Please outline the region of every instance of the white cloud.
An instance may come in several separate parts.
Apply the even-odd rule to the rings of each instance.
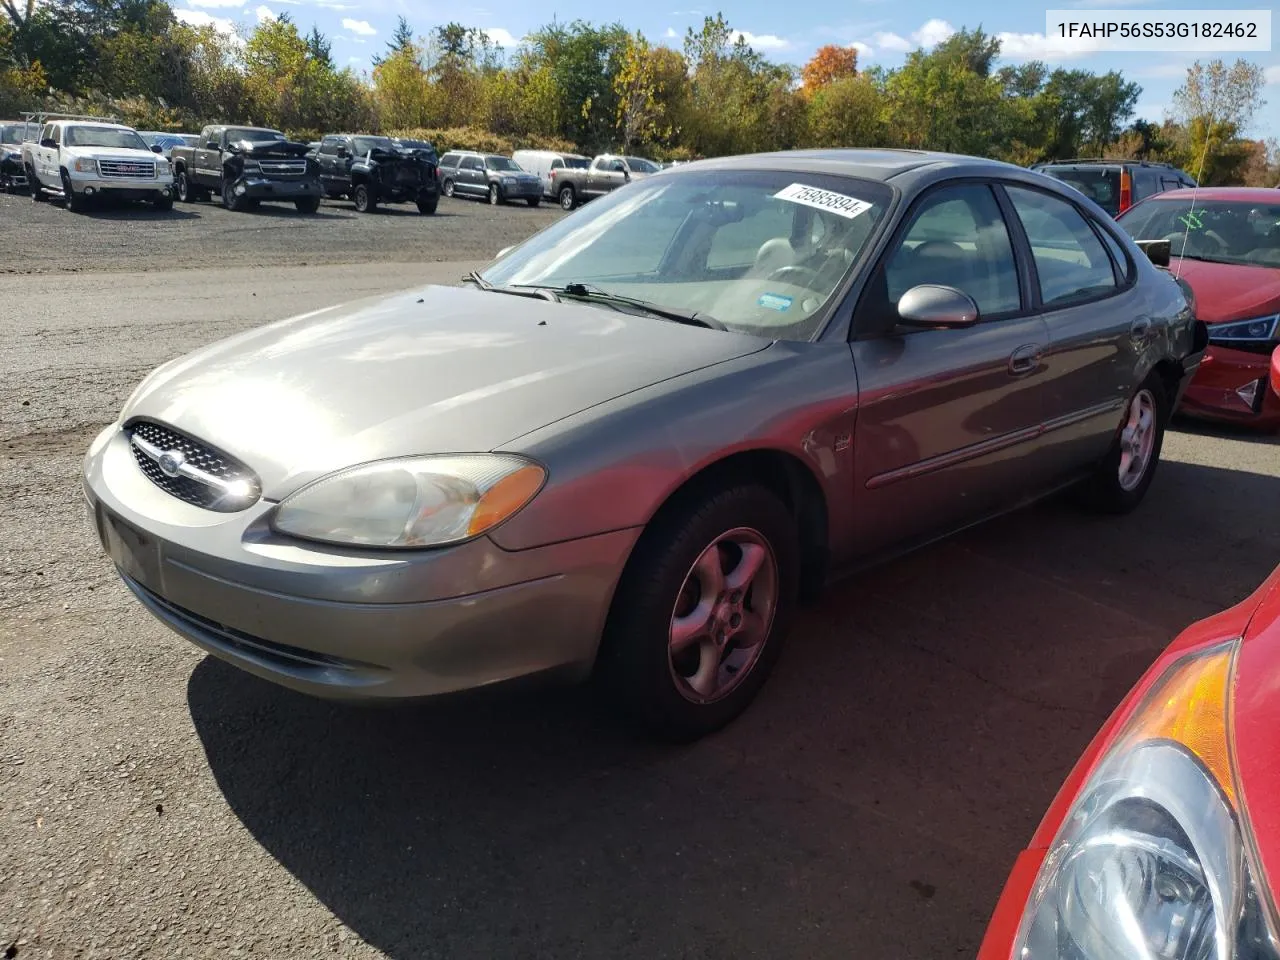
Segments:
[[[487,28],[483,31],[489,39],[495,44],[506,49],[510,50],[519,46],[520,41],[516,38],[506,29],[499,27]]]
[[[957,31],[948,21],[936,18],[927,21],[918,29],[912,32],[908,38],[893,32],[876,32],[872,38],[872,45],[876,48],[894,52],[907,53],[919,48],[929,49],[948,39]]]
[[[664,36],[669,39],[673,39],[679,36],[676,31],[672,27],[668,27],[665,32]]]
[[[353,64],[362,62],[362,58],[358,56],[352,55],[347,58],[347,62]]]
[[[692,9],[684,11],[673,11],[671,15],[677,17],[699,17],[704,16],[703,11],[696,9]]]
[[[377,30],[366,21],[349,18],[342,19],[342,27],[354,34],[367,37],[376,35]]]
[[[1264,80],[1267,85],[1280,85],[1280,65],[1274,65],[1264,68]]]
[[[248,0],[188,0],[191,7],[202,8],[243,7]]]
[[[735,42],[740,38],[757,51],[782,50],[791,47],[790,41],[772,34],[756,35],[746,31],[736,31],[730,40]]]
[[[874,56],[874,49],[869,45],[860,41],[854,41],[846,46],[856,51],[860,58],[870,58]]]
[[[236,35],[236,25],[230,19],[215,17],[203,11],[184,9],[174,9],[173,13],[176,19],[185,24],[195,27],[212,26],[220,33],[231,35]]]
[[[263,23],[275,20],[277,16],[269,8],[264,5],[259,5],[254,12],[259,23]]]
[[[1188,69],[1188,65],[1179,63],[1157,64],[1132,71],[1132,76],[1137,79],[1180,79],[1184,78]]]
[[[996,35],[1001,44],[1000,57],[1012,60],[1043,60],[1047,61],[1060,60],[1089,55],[1098,52],[1101,42],[1095,38],[1068,38],[1048,37],[1039,33],[1022,34],[1005,32]]]
[[[338,34],[337,38],[347,42],[358,44],[364,44],[366,41],[362,38],[351,35],[343,34]]]

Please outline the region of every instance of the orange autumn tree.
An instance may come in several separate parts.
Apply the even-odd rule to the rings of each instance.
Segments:
[[[853,48],[830,44],[819,48],[813,57],[802,69],[801,76],[804,92],[808,94],[837,80],[855,77],[857,73],[857,51]]]

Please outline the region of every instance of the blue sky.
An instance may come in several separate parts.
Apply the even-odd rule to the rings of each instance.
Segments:
[[[978,0],[963,4],[938,0],[813,0],[794,6],[761,0],[737,0],[707,7],[707,0],[658,0],[645,4],[603,4],[596,0],[552,0],[536,4],[521,0],[468,0],[448,5],[420,0],[171,0],[179,17],[190,22],[211,22],[228,31],[237,25],[249,27],[261,19],[287,11],[304,31],[314,24],[331,37],[335,61],[367,71],[371,57],[382,51],[401,13],[420,35],[451,19],[484,29],[510,53],[525,34],[554,18],[567,22],[578,18],[598,22],[616,19],[658,43],[679,47],[687,30],[718,11],[761,52],[778,61],[802,64],[823,44],[857,45],[862,63],[897,66],[910,49],[935,44],[957,28],[980,26],[1003,39],[1002,63],[1041,58],[1052,64],[1101,72],[1117,68],[1143,88],[1138,115],[1158,122],[1171,104],[1172,95],[1197,55],[1161,53],[1092,53],[1059,49],[1044,37],[1046,8],[1076,7],[1096,18],[1108,7],[1163,9],[1236,9],[1265,6],[1255,3],[1147,3],[1138,0],[1062,0],[1036,5]],[[1200,55],[1202,59],[1245,57],[1266,68],[1265,104],[1248,133],[1257,137],[1280,137],[1280,52]]]

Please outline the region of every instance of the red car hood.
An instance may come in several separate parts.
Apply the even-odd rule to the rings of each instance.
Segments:
[[[1251,827],[1262,864],[1262,879],[1275,897],[1280,896],[1280,766],[1277,762],[1277,733],[1280,729],[1280,567],[1256,594],[1262,598],[1246,630],[1237,665],[1233,716],[1235,753],[1246,817]]]
[[[1170,265],[1170,271],[1188,281],[1195,295],[1197,317],[1209,324],[1259,317],[1280,311],[1280,268],[1264,266],[1226,264],[1175,258]]]

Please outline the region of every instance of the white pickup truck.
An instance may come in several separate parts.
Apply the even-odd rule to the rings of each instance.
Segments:
[[[172,169],[157,148],[149,148],[133,128],[113,122],[87,118],[51,119],[46,115],[37,135],[23,143],[22,155],[32,199],[38,202],[50,197],[61,198],[67,210],[80,210],[94,198],[107,197],[123,200],[144,200],[161,210],[171,209],[174,198]]]

